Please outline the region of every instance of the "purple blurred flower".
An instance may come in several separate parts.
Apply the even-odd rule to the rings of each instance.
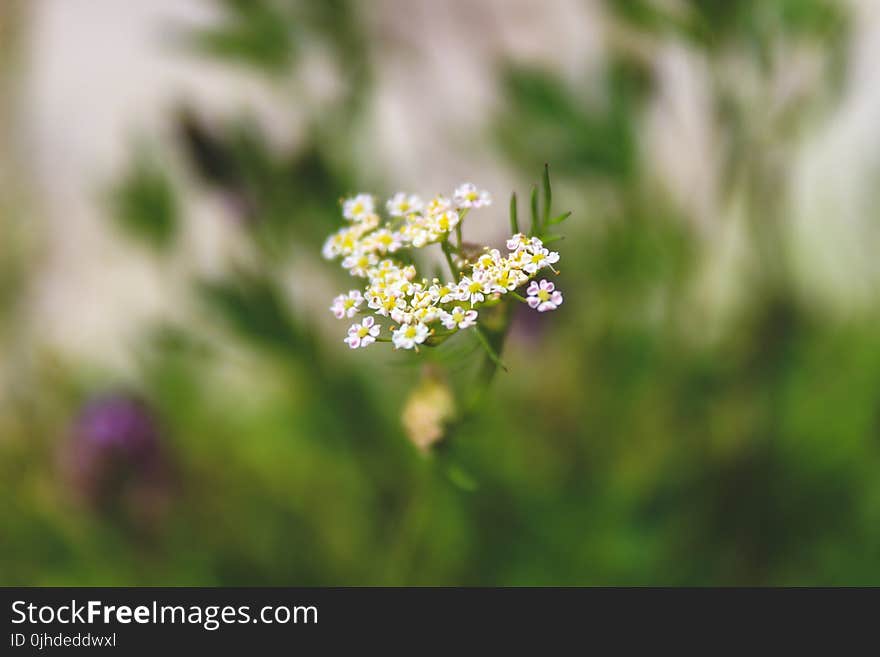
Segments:
[[[158,449],[159,432],[154,415],[146,405],[135,397],[122,394],[114,394],[98,398],[87,404],[79,416],[74,431],[77,440],[81,441],[84,446],[91,449],[113,451],[120,455],[126,455],[133,458],[142,458]]]
[[[72,425],[64,453],[64,466],[76,491],[89,502],[99,508],[117,508],[142,516],[154,516],[163,510],[168,491],[169,470],[160,427],[156,414],[147,404],[135,396],[124,392],[101,395],[85,405]]]

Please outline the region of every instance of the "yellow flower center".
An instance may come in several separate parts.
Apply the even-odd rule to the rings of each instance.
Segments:
[[[544,289],[539,289],[537,296],[541,302],[545,302],[549,300],[551,296],[550,292]]]

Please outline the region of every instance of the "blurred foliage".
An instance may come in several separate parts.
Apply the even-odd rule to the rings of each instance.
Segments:
[[[498,141],[517,160],[530,162],[553,161],[554,170],[565,172],[583,172],[599,177],[626,179],[633,175],[638,162],[637,137],[634,131],[633,112],[647,92],[650,81],[645,70],[638,62],[621,57],[612,61],[604,81],[603,100],[596,107],[587,106],[552,76],[543,71],[518,68],[507,69],[503,78],[506,94],[514,101],[497,125]],[[523,130],[524,125],[530,126],[530,130]]]
[[[346,162],[372,77],[357,74],[356,96],[308,116],[311,138],[291,149],[278,148],[252,119],[209,122],[191,107],[173,113],[176,146],[197,181],[197,193],[218,194],[228,202],[255,254],[211,279],[187,280],[197,317],[145,326],[133,374],[73,370],[47,356],[17,377],[17,386],[0,415],[0,477],[7,502],[0,507],[0,579],[3,584],[461,584],[476,585],[591,584],[880,584],[880,439],[880,343],[874,315],[846,321],[798,299],[786,274],[782,233],[749,232],[749,250],[782,264],[755,267],[739,282],[749,293],[718,331],[694,294],[710,252],[685,209],[653,177],[638,137],[658,83],[650,59],[612,46],[602,75],[579,88],[546,71],[506,66],[500,81],[506,100],[493,129],[501,153],[530,176],[545,161],[554,168],[553,197],[575,210],[559,243],[566,304],[549,318],[519,312],[503,353],[510,373],[499,372],[479,409],[456,422],[454,439],[426,459],[404,437],[399,413],[419,374],[386,353],[348,354],[311,307],[287,294],[291,259],[314,252],[339,212],[333,201],[361,182]],[[122,382],[133,386],[161,421],[164,447],[176,470],[170,505],[153,524],[133,530],[83,503],[59,474],[57,459],[80,408],[95,392]],[[687,1],[676,15],[647,0],[607,0],[619,20],[637,35],[687,41],[712,68],[720,48],[768,48],[793,33],[820,40],[847,21],[838,5],[814,0]],[[226,23],[195,38],[210,51],[280,78],[296,66],[300,45],[306,37],[327,40],[339,61],[365,65],[363,24],[354,4],[264,2],[224,2]],[[764,108],[738,107],[735,121],[722,111],[713,117],[733,151],[723,193],[743,203],[747,221],[785,222],[785,175],[770,171],[765,150],[779,145],[748,140]],[[188,220],[165,171],[135,159],[113,204],[119,219],[156,243],[173,243],[176,225]],[[468,386],[474,343],[457,338],[430,360],[429,379],[440,367],[457,386]],[[537,220],[551,225],[543,184],[535,192]],[[414,420],[443,422],[444,412]]]
[[[244,273],[229,281],[210,281],[202,284],[199,291],[206,304],[220,317],[224,319],[228,327],[244,339],[256,344],[283,350],[296,346],[302,341],[301,331],[292,320],[279,291],[272,281],[259,279],[250,274]]]
[[[348,103],[358,103],[365,99],[364,93],[370,81],[370,60],[365,37],[356,4],[347,0],[215,0],[213,4],[222,16],[215,26],[187,30],[184,40],[192,49],[210,57],[249,68],[280,82],[287,80],[299,65],[303,54],[309,48],[321,43],[332,56],[349,90]]]
[[[186,160],[205,187],[223,196],[238,218],[249,226],[250,233],[269,256],[285,257],[292,240],[304,238],[313,243],[321,239],[335,223],[337,214],[335,205],[325,200],[337,198],[339,188],[348,188],[350,175],[346,169],[331,161],[326,151],[319,148],[316,142],[288,152],[274,148],[260,127],[247,118],[231,121],[218,128],[209,125],[190,110],[184,108],[176,116],[177,137]]]
[[[293,32],[295,25],[283,3],[274,2],[270,0],[223,0],[219,3],[225,11],[224,19],[220,25],[195,31],[190,35],[194,47],[212,56],[242,63],[271,74],[283,74],[289,70],[296,43]]]
[[[763,57],[782,36],[795,36],[827,40],[838,39],[844,34],[847,23],[847,13],[844,5],[834,0],[687,0],[682,3],[670,3],[657,0],[606,0],[606,4],[620,18],[634,26],[649,32],[666,29],[709,49],[724,48],[734,42],[745,43]]]
[[[146,149],[141,147],[137,152],[123,177],[110,191],[110,202],[112,215],[122,230],[160,250],[166,249],[175,240],[180,219],[179,201],[168,172],[159,163],[155,157],[147,153]]]

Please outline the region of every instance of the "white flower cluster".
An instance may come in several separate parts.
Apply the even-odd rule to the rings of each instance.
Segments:
[[[397,349],[416,349],[432,335],[445,335],[474,326],[477,322],[479,306],[496,300],[509,293],[541,312],[557,309],[563,297],[550,281],[531,281],[543,268],[551,268],[559,259],[559,254],[548,250],[539,238],[516,234],[507,241],[507,255],[487,247],[472,263],[463,258],[460,243],[455,247],[449,237],[470,210],[491,204],[490,195],[469,183],[456,188],[451,200],[440,195],[425,203],[417,196],[398,192],[386,204],[390,220],[383,222],[376,211],[373,196],[360,194],[343,202],[343,215],[350,223],[326,239],[322,252],[326,259],[342,257],[342,265],[352,276],[366,279],[364,291],[352,290],[335,298],[330,309],[338,319],[352,318],[359,313],[373,312],[359,323],[352,324],[344,341],[353,349],[388,340],[380,337],[382,327],[376,321],[379,316],[397,324],[391,328],[391,341]],[[403,249],[420,248],[441,242],[459,278],[458,282],[419,278],[415,267],[390,256]],[[525,299],[514,291],[531,280]]]

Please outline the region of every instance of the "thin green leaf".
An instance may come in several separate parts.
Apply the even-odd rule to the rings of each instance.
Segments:
[[[552,201],[552,192],[549,171],[549,165],[545,163],[542,181],[543,185],[543,195],[544,199],[543,214],[543,224],[546,226],[550,216]]]
[[[512,234],[518,234],[519,232],[517,204],[517,199],[515,191],[511,196],[510,203],[510,222],[511,230]]]
[[[547,225],[555,225],[560,223],[564,221],[571,215],[571,211],[568,211],[560,215],[551,219],[547,223]]]
[[[538,191],[537,186],[533,186],[531,194],[531,235],[536,235],[540,233],[540,220],[538,212]]]

